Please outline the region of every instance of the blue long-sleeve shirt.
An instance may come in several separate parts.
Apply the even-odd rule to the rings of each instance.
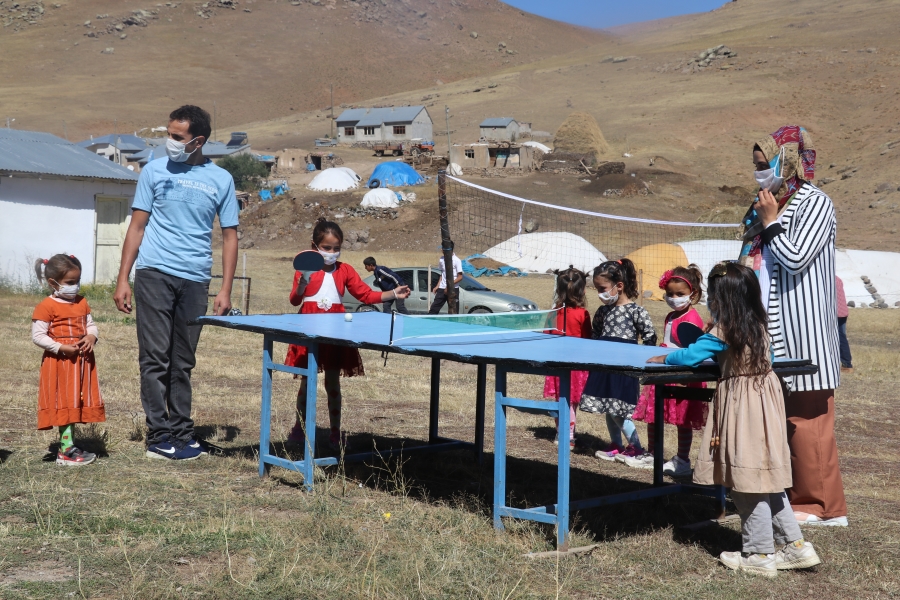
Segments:
[[[685,348],[679,349],[666,355],[665,364],[670,365],[696,367],[706,360],[711,359],[720,353],[728,349],[728,345],[723,341],[717,337],[710,334],[703,334],[692,344]]]
[[[382,291],[390,291],[402,285],[407,285],[397,274],[387,267],[381,266],[376,266],[374,273],[375,283]]]

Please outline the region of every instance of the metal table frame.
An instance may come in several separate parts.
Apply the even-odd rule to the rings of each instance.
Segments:
[[[487,363],[477,363],[475,443],[441,437],[439,431],[441,358],[431,357],[429,420],[429,440],[427,445],[388,449],[345,455],[341,457],[315,457],[316,439],[316,408],[317,404],[319,343],[306,339],[265,333],[263,345],[259,467],[259,477],[267,476],[272,465],[300,472],[304,478],[304,486],[309,493],[313,490],[315,466],[331,466],[340,463],[361,462],[376,456],[388,456],[400,453],[406,454],[454,450],[462,448],[472,448],[477,461],[482,459],[484,442],[484,428]],[[270,453],[271,430],[272,380],[273,370],[307,377],[306,408],[306,440],[303,459],[295,462]],[[306,368],[293,367],[273,362],[272,355],[274,342],[302,345],[307,348],[308,363]]]

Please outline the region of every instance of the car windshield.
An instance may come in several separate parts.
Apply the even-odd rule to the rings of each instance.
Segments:
[[[463,290],[470,291],[488,291],[488,288],[483,285],[468,275],[464,274],[460,286]]]

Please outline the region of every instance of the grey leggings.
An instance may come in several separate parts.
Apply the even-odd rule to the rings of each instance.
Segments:
[[[742,530],[743,552],[749,553],[772,554],[776,549],[776,544],[780,548],[803,537],[791,507],[784,492],[778,493],[745,493],[732,491],[731,496],[741,518]]]

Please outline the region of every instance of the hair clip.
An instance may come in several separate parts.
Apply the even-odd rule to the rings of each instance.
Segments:
[[[77,258],[73,255],[70,255],[68,256],[72,259],[73,259]]]
[[[623,264],[620,258],[619,260],[615,261],[620,265],[622,265]]]
[[[45,265],[48,264],[49,260],[47,259],[42,259],[42,263]]]

